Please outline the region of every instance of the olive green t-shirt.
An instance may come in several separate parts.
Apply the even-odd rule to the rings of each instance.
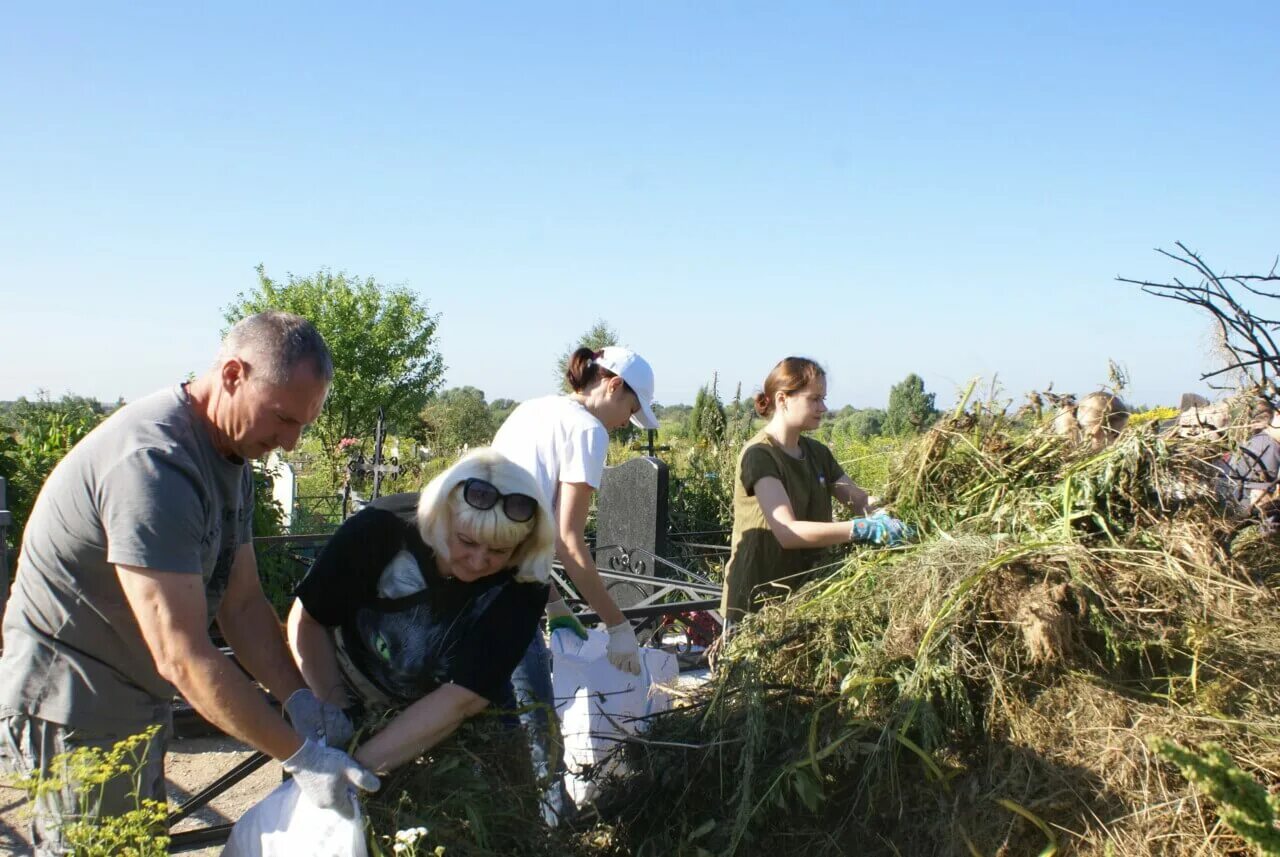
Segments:
[[[771,532],[755,494],[755,484],[764,477],[776,477],[783,485],[797,520],[828,522],[832,521],[832,487],[845,474],[828,448],[803,434],[798,442],[803,456],[798,459],[787,454],[762,430],[746,444],[740,456],[734,483],[734,523],[721,610],[728,619],[735,621],[758,608],[763,596],[782,594],[785,590],[766,584],[799,574],[823,563],[829,554],[826,548],[785,550]],[[791,588],[804,581],[797,578],[782,584]]]

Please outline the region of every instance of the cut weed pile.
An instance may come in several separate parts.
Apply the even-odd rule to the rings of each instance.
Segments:
[[[717,680],[684,711],[657,718],[645,740],[627,748],[632,775],[614,784],[604,808],[634,855],[773,854],[991,855],[996,854],[1244,854],[1249,848],[1173,766],[1148,750],[1148,737],[1221,745],[1245,771],[1274,787],[1280,780],[1280,697],[1272,680],[1280,650],[1280,604],[1267,586],[1275,548],[1225,520],[1215,497],[1212,462],[1228,444],[1161,437],[1150,424],[1130,430],[1101,453],[1078,450],[1043,432],[1016,432],[1002,418],[957,412],[911,446],[895,467],[891,498],[897,514],[922,526],[922,542],[904,550],[860,553],[839,572],[743,623],[719,663]]]
[[[897,551],[861,551],[837,572],[742,623],[720,658],[715,680],[623,749],[631,773],[606,784],[598,815],[552,832],[540,826],[531,790],[516,769],[477,750],[498,747],[474,728],[389,783],[371,807],[371,821],[381,837],[421,823],[447,854],[771,855],[1247,854],[1250,846],[1220,819],[1219,808],[1148,746],[1151,739],[1172,739],[1192,749],[1212,741],[1269,788],[1280,784],[1280,693],[1274,685],[1280,641],[1280,603],[1270,589],[1276,546],[1224,517],[1215,493],[1213,462],[1231,443],[1164,437],[1149,423],[1129,430],[1101,453],[1077,449],[1044,432],[1018,429],[982,408],[953,414],[905,450],[894,468],[890,501],[898,515],[921,526],[920,543]]]

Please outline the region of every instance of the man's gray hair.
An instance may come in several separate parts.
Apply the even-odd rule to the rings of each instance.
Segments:
[[[303,363],[308,363],[319,378],[330,382],[333,377],[333,366],[331,354],[322,336],[310,321],[298,315],[278,310],[269,310],[246,317],[235,324],[223,339],[218,358],[219,367],[230,358],[243,358],[262,379],[269,384],[280,385],[288,382],[294,368]]]

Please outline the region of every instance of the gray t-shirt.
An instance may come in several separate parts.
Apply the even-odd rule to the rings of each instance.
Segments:
[[[0,715],[20,712],[72,727],[134,731],[159,720],[175,689],[159,675],[116,576],[116,564],[203,576],[211,622],[225,591],[236,549],[252,539],[253,482],[250,465],[220,456],[207,431],[189,406],[183,386],[155,393],[120,409],[78,443],[52,471],[38,496],[25,529],[14,583],[3,622],[4,650],[0,663]]]

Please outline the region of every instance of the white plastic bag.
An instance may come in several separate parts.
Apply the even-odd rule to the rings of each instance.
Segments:
[[[641,675],[635,676],[615,668],[606,657],[607,633],[589,628],[587,641],[583,641],[567,629],[557,629],[551,636],[553,691],[565,746],[566,788],[579,806],[595,798],[599,786],[582,778],[583,768],[609,762],[595,774],[622,773],[621,761],[609,755],[621,737],[636,734],[645,727],[644,717],[671,708],[671,697],[661,686],[673,683],[679,671],[675,655],[655,649],[641,646]]]
[[[279,786],[245,813],[234,825],[221,857],[367,857],[363,818],[358,799],[353,793],[350,797],[355,809],[354,819],[345,818],[335,810],[318,807],[302,793],[294,780],[290,779]]]

